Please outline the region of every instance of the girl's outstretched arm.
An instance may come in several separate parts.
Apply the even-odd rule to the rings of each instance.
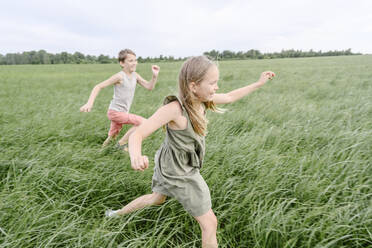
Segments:
[[[272,79],[275,75],[276,74],[270,71],[265,71],[264,73],[263,71],[258,81],[249,85],[229,92],[224,94],[215,94],[212,101],[216,104],[223,104],[235,102],[243,97],[256,90],[266,83],[269,79]]]
[[[137,77],[137,81],[140,85],[148,90],[150,90],[154,89],[155,85],[157,81],[158,76],[160,69],[160,67],[156,65],[152,65],[152,74],[153,72],[152,78],[149,82],[144,79],[137,73],[136,72]]]
[[[142,171],[148,167],[149,162],[147,157],[142,155],[141,147],[143,138],[144,139],[154,132],[159,128],[168,123],[173,121],[176,122],[182,115],[182,110],[180,105],[176,100],[170,103],[159,108],[150,118],[146,120],[130,135],[128,144],[129,146],[129,152],[131,163],[132,169]]]
[[[110,85],[120,82],[120,77],[118,73],[116,74],[115,74],[108,79],[96,85],[91,92],[90,96],[86,104],[81,107],[80,110],[82,112],[90,112],[93,106],[95,99],[100,91],[102,89]]]

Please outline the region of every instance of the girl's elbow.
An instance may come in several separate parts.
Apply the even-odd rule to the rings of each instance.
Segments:
[[[93,88],[93,90],[98,91],[100,91],[103,87],[99,84],[97,85]]]

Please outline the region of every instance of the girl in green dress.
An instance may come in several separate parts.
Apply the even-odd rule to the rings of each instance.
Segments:
[[[217,247],[216,231],[217,227],[217,219],[212,210],[210,193],[207,185],[199,171],[202,167],[205,149],[205,137],[207,130],[207,120],[205,114],[207,109],[214,111],[218,110],[215,104],[224,104],[236,101],[262,86],[276,74],[270,71],[263,72],[257,82],[224,94],[215,94],[218,89],[219,71],[216,65],[205,56],[190,57],[183,65],[179,74],[179,96],[169,96],[165,98],[164,105],[157,110],[149,119],[144,121],[129,138],[129,151],[132,169],[142,171],[148,168],[149,162],[147,156],[142,156],[141,145],[143,140],[159,128],[165,125],[166,129],[166,138],[155,156],[155,165],[152,183],[152,194],[144,195],[134,200],[119,210],[114,211],[110,210],[106,212],[107,216],[112,217],[126,214],[150,205],[159,205],[163,203],[167,196],[177,199],[183,206],[197,221],[201,227],[203,247]]]

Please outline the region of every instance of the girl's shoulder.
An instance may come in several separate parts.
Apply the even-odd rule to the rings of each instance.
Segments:
[[[188,124],[188,120],[186,116],[185,111],[182,105],[182,102],[175,96],[169,96],[165,98],[163,107],[165,108],[167,113],[173,116],[171,121],[168,123],[168,127],[173,130],[184,130],[187,128]]]
[[[124,71],[120,71],[115,74],[116,75],[120,77],[124,77],[125,76],[125,72]]]
[[[182,101],[175,95],[171,95],[167,96],[164,98],[163,105],[169,104],[169,103],[173,102],[177,102],[181,108],[183,108]]]
[[[176,96],[172,95],[170,96],[165,97],[164,102],[163,100],[163,105],[165,105],[171,110],[182,115],[183,109],[182,103]]]
[[[122,81],[124,79],[125,73],[122,71],[118,71],[120,72],[115,73],[113,76],[118,80]]]
[[[122,83],[123,79],[123,74],[120,72],[115,73],[114,75],[112,75],[110,79],[114,81],[115,82],[114,84],[116,85]]]
[[[164,98],[163,105],[172,104],[174,108],[176,108],[179,114],[187,118],[189,117],[188,113],[181,100],[179,96],[174,95],[170,95]]]

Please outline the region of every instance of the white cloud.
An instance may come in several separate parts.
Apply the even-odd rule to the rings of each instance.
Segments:
[[[69,0],[54,2],[37,0],[12,2],[6,1],[0,3],[0,53],[18,52],[43,49],[55,53],[64,51],[73,52],[78,51],[91,55],[108,54],[114,57],[120,49],[128,47],[134,50],[141,56],[153,56],[166,55],[183,56],[196,55],[213,49],[222,50],[245,51],[251,49],[257,49],[267,53],[284,49],[321,50],[338,50],[351,48],[355,52],[372,53],[372,16],[369,12],[372,8],[372,1],[365,0],[345,1],[326,0],[270,1],[257,0],[245,1],[241,0],[229,1],[178,1],[164,0],[152,1],[148,0],[140,1],[108,0],[104,2],[100,1],[77,1]]]

